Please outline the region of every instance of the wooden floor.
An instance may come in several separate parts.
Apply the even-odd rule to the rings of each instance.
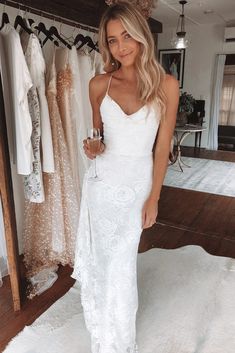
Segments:
[[[179,247],[190,244],[198,245],[204,248],[208,252],[214,255],[221,256],[226,256],[235,258],[235,198],[204,193],[168,187],[163,187],[159,207],[159,212],[157,223],[150,229],[143,232],[139,247],[139,252],[143,252],[153,247],[170,249]],[[0,291],[0,353],[9,341],[13,337],[27,325],[29,325],[46,310],[58,299],[65,294],[70,287],[74,284],[74,280],[70,276],[72,271],[68,266],[59,268],[59,278],[53,286],[46,292],[35,298],[32,301],[24,299],[21,312],[15,313],[13,312],[9,278],[4,278],[4,284]],[[199,151],[192,148],[183,148],[183,155],[188,156],[235,162],[235,152],[220,151],[212,152],[203,150]]]

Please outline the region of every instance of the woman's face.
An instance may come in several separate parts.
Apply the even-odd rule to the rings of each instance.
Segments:
[[[116,19],[114,20],[110,20],[107,24],[107,40],[110,51],[114,59],[118,60],[122,65],[127,67],[133,65],[139,53],[140,47],[140,43],[133,39],[123,26],[120,20]]]

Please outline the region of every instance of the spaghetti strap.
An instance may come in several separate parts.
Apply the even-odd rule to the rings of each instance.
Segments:
[[[109,90],[112,78],[112,74],[111,73],[109,80],[106,92],[106,95],[108,95]]]

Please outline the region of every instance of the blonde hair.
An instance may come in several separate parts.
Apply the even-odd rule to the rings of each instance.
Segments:
[[[113,58],[110,52],[107,39],[107,25],[110,20],[119,19],[127,32],[131,35],[131,37],[140,43],[140,54],[136,60],[137,84],[138,92],[140,101],[144,104],[153,103],[155,108],[161,110],[161,116],[165,116],[166,106],[166,97],[162,88],[162,84],[165,77],[165,72],[161,65],[157,61],[155,55],[155,47],[154,40],[146,20],[138,10],[134,6],[126,2],[122,1],[109,7],[103,15],[99,27],[99,49],[104,62],[104,68],[106,72],[112,72],[118,70],[122,64]]]

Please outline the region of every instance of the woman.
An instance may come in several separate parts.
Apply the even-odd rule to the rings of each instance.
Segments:
[[[165,74],[162,68],[156,61],[154,54],[154,44],[152,36],[145,19],[134,7],[127,3],[119,3],[108,8],[101,21],[99,32],[99,45],[107,73],[94,77],[90,82],[90,99],[93,111],[93,125],[102,131],[103,141],[97,155],[92,154],[86,139],[84,143],[84,149],[88,158],[95,159],[98,181],[94,179],[95,165],[91,166],[84,179],[74,272],[72,276],[78,280],[81,286],[81,297],[86,325],[91,335],[91,353],[131,353],[138,352],[136,341],[136,314],[138,306],[138,298],[136,276],[136,263],[139,241],[142,230],[152,226],[156,221],[160,192],[167,166],[171,140],[175,124],[178,101],[178,82],[172,77]],[[152,152],[157,133],[158,137],[154,149],[154,158]]]

